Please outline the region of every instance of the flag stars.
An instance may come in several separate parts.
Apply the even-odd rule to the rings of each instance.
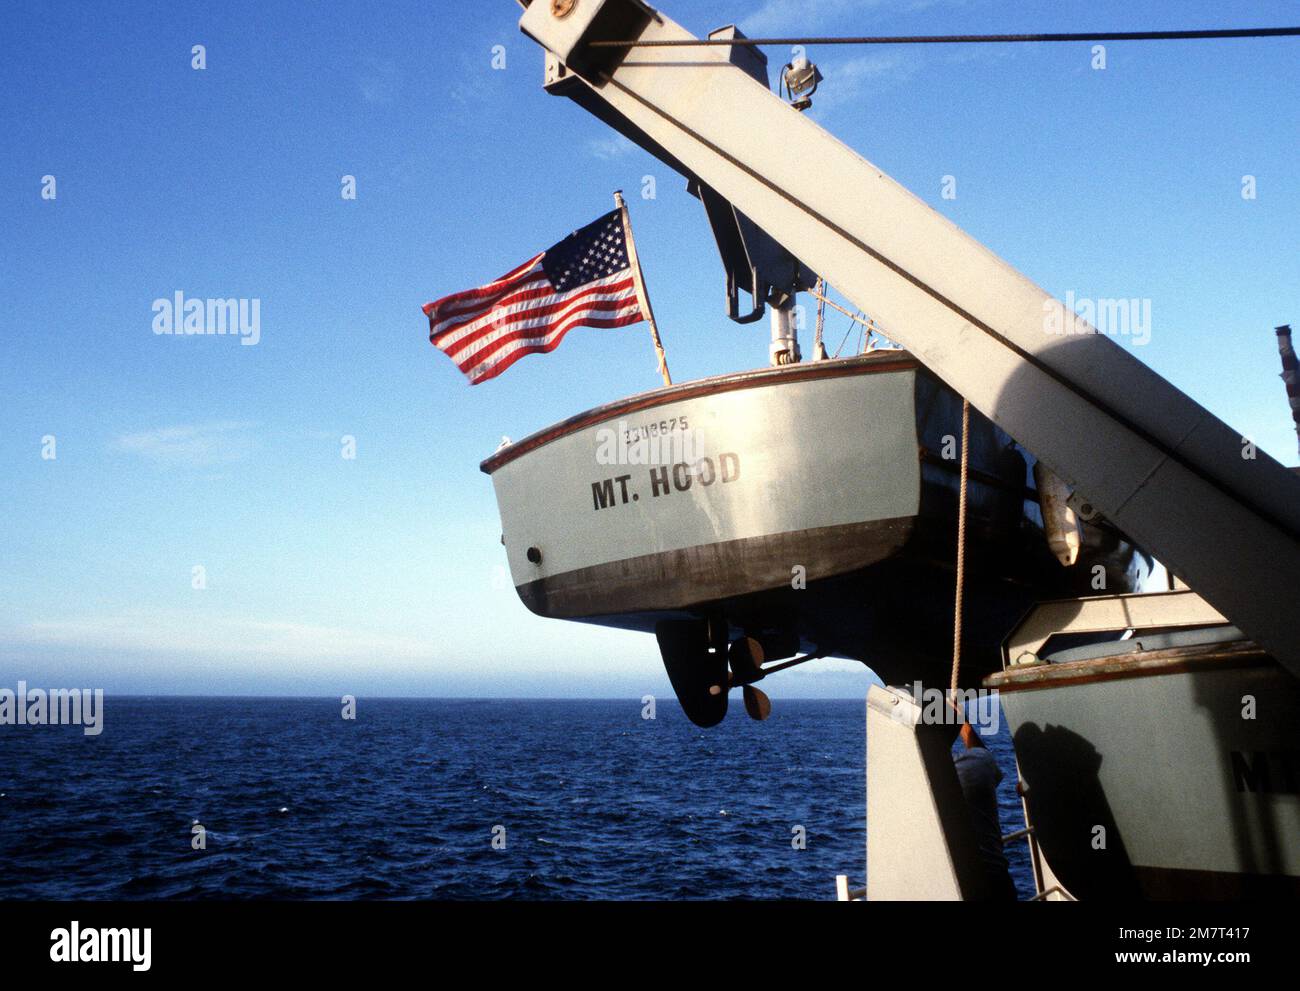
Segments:
[[[616,211],[581,229],[547,251],[543,259],[543,267],[557,292],[565,292],[611,276],[628,268],[629,264],[620,214]]]

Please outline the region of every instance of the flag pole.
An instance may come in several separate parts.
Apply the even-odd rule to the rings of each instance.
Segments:
[[[1298,436],[1300,434],[1300,364],[1292,343],[1292,334],[1290,325],[1282,325],[1275,328],[1282,367],[1281,376],[1285,384],[1288,400]]]
[[[640,304],[648,322],[652,341],[656,351],[659,370],[665,386],[670,386],[672,383],[666,360],[666,354],[662,344],[648,296],[634,243],[629,214],[620,189],[614,192],[616,205],[620,212],[628,255],[629,264],[633,275],[636,290]]]

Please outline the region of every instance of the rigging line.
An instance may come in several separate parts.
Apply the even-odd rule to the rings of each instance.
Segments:
[[[879,325],[874,322],[874,318],[866,317],[861,314],[853,312],[829,299],[814,288],[805,290],[819,301],[819,320],[822,307],[828,305],[849,317],[852,322],[849,331],[853,331],[853,323],[859,324],[864,328],[861,351],[865,347],[872,332],[885,337]],[[847,341],[848,332],[846,332],[844,341]]]
[[[955,696],[959,683],[962,648],[966,537],[968,508],[970,415],[970,402],[963,397],[962,416],[962,430],[956,558],[954,625],[951,677],[951,691]]]
[[[834,356],[839,357],[849,335],[855,328],[855,323],[871,329],[872,325],[870,320],[866,319],[829,299],[817,289],[813,288],[805,290],[819,302],[819,328],[824,306],[828,305],[849,317],[851,322],[839,347]],[[818,282],[820,286],[824,281],[819,277]]]
[[[588,43],[591,48],[626,48],[724,46],[779,46],[921,44],[1059,42],[1226,39],[1300,36],[1300,27],[1272,27],[1268,28],[1248,28],[1150,31],[967,35],[925,35],[901,36],[730,38],[629,40],[595,40]]]
[[[848,316],[853,320],[866,326],[871,326],[871,321],[860,316],[831,300],[815,289],[808,289],[807,292],[822,304],[829,305],[840,312]]]
[[[848,328],[845,333],[843,338],[834,355],[835,358],[839,358],[847,341],[848,337],[854,331],[856,324],[851,321]]]

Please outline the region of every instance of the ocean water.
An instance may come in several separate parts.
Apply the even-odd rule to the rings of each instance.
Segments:
[[[836,873],[860,885],[865,871],[864,702],[777,700],[767,723],[750,722],[737,705],[722,726],[703,731],[689,724],[672,698],[660,698],[654,720],[643,719],[640,700],[591,701],[358,699],[355,721],[344,720],[337,700],[109,697],[105,701],[104,732],[88,738],[79,727],[0,727],[0,898],[101,899],[271,898],[276,899],[833,899]],[[988,741],[1006,772],[1000,793],[1004,833],[1022,826],[1006,730]],[[1022,898],[1032,890],[1024,844],[1007,850]],[[206,828],[206,850],[190,848],[194,821]],[[806,849],[791,846],[800,825],[806,834]]]

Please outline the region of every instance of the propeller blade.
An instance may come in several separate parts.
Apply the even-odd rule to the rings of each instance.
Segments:
[[[770,716],[772,708],[770,698],[762,691],[751,685],[745,685],[742,690],[744,707],[748,715],[756,721],[764,721]]]

